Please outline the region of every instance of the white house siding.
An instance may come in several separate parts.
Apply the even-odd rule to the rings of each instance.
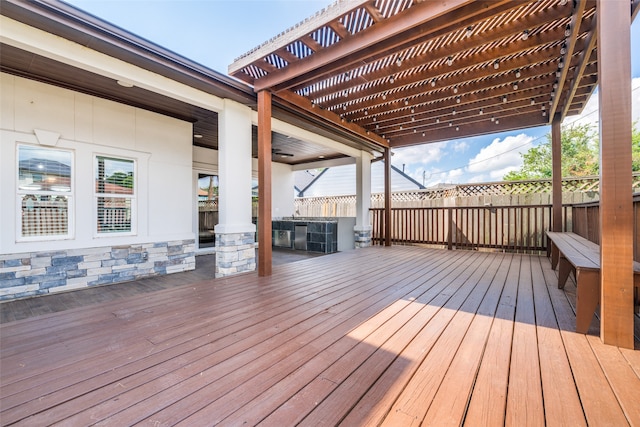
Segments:
[[[291,190],[294,185],[294,177],[291,165],[277,163],[273,162],[272,165],[272,217],[277,218],[292,216],[294,207],[294,194]]]
[[[30,80],[3,73],[0,77],[1,106],[0,127],[0,299],[8,299],[83,287],[124,281],[139,277],[195,269],[192,190],[192,124],[158,114]],[[73,178],[74,196],[71,217],[72,237],[65,240],[43,238],[39,241],[17,241],[20,224],[16,193],[16,144],[21,143],[37,145],[36,129],[60,135],[55,148],[70,149],[74,154]],[[94,158],[96,154],[136,160],[136,189],[134,231],[131,235],[97,236],[94,192]]]
[[[356,195],[356,165],[344,165],[346,166],[331,167],[316,180],[309,188],[304,191],[304,197],[319,197]],[[384,193],[384,162],[376,162],[371,165],[371,193]],[[393,192],[397,191],[416,190],[418,186],[396,171],[392,169],[391,174],[391,184]]]

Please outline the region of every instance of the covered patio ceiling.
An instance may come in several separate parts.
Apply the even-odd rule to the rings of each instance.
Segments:
[[[256,92],[268,89],[278,103],[290,104],[312,116],[320,117],[382,146],[399,147],[551,124],[551,120],[580,113],[598,83],[595,1],[539,0],[516,1],[510,0],[473,1],[465,0],[430,1],[408,0],[351,0],[338,1],[311,18],[284,32],[237,59],[229,68],[229,74],[254,86]],[[632,14],[637,10],[638,1],[630,2]]]

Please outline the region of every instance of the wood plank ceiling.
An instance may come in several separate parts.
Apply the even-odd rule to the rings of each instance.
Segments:
[[[312,116],[320,117],[336,126],[342,127],[381,146],[398,147],[546,125],[556,116],[562,118],[580,113],[597,84],[595,0],[498,0],[480,1],[458,0],[429,1],[403,0],[341,0],[237,59],[229,68],[229,74],[254,86],[255,91],[270,90],[277,101],[290,104]]]

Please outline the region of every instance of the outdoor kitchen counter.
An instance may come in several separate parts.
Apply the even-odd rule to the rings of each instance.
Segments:
[[[301,250],[306,250],[311,252],[330,253],[337,252],[338,248],[338,218],[283,218],[272,221],[273,239],[273,246]]]

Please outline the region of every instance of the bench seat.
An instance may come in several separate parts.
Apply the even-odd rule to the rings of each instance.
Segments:
[[[576,280],[577,287],[576,298],[576,331],[580,333],[586,333],[588,329],[596,309],[600,302],[600,246],[574,233],[566,232],[547,232],[548,237],[558,251],[558,264],[559,268],[558,275],[558,288],[563,289],[569,275],[573,270]],[[634,273],[634,304],[637,310],[640,288],[640,263],[633,261]]]

